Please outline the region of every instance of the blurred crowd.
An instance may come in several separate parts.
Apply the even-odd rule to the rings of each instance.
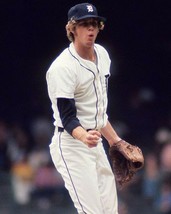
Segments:
[[[36,200],[39,207],[48,209],[52,202],[55,203],[60,203],[63,197],[67,197],[67,194],[65,190],[63,180],[54,167],[49,154],[49,145],[54,129],[52,122],[46,117],[40,117],[34,119],[26,129],[22,124],[16,122],[10,124],[3,120],[0,120],[0,182],[2,173],[6,173],[10,175],[11,181],[11,186],[15,203],[21,205],[29,204],[32,200]],[[168,120],[168,125],[159,127],[154,133],[152,137],[153,142],[147,142],[141,145],[145,158],[145,167],[137,173],[129,184],[122,188],[118,187],[119,205],[120,214],[133,214],[138,212],[140,214],[171,214],[171,132],[170,123]],[[113,124],[122,137],[129,141],[129,140],[137,142],[137,138],[130,135],[130,127],[125,123],[121,121],[115,121]],[[141,138],[141,133],[139,133],[139,138]]]
[[[63,185],[63,181],[60,175],[58,174],[53,165],[50,157],[48,145],[49,145],[52,135],[53,129],[52,124],[45,118],[37,118],[31,125],[30,130],[26,129],[20,124],[7,124],[3,121],[0,121],[0,179],[2,173],[9,173],[11,178],[11,184],[13,195],[14,200],[16,204],[20,205],[24,205],[29,204],[31,200],[37,200],[38,205],[43,208],[50,206],[50,200],[56,200],[58,201],[57,196],[60,196],[61,192],[65,192]]]

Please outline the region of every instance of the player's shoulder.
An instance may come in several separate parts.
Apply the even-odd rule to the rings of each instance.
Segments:
[[[49,68],[47,71],[47,77],[51,77],[50,76],[53,78],[57,76],[59,76],[57,77],[63,76],[71,78],[71,77],[73,78],[75,72],[73,60],[71,60],[71,57],[68,48],[66,48],[54,59]]]
[[[108,52],[107,49],[103,46],[99,44],[95,43],[95,47],[98,51],[99,52],[104,53],[102,54],[107,54],[108,56]]]
[[[51,68],[68,68],[66,67],[70,68],[72,62],[70,58],[70,54],[69,53],[68,48],[67,48],[63,50],[53,61],[50,67]]]
[[[95,44],[95,48],[97,55],[101,58],[102,58],[104,63],[110,64],[111,60],[108,52],[105,47],[99,44]]]

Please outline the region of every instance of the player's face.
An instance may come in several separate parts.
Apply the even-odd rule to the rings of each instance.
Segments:
[[[99,21],[95,20],[97,19],[88,19],[82,20],[77,23],[76,28],[74,34],[75,39],[75,43],[88,47],[89,47],[93,46],[96,39],[97,35],[99,31]]]

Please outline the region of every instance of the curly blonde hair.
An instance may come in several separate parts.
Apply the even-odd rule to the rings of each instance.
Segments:
[[[65,29],[66,27],[67,37],[71,43],[72,42],[74,41],[74,36],[73,31],[74,33],[77,22],[74,20],[70,20],[69,22],[68,20],[68,24],[67,22]],[[105,22],[101,21],[99,23],[99,30],[103,30],[104,28],[104,23]]]
[[[67,22],[65,29],[66,27],[67,37],[71,43],[72,42],[74,41],[74,36],[73,32],[75,29],[76,25],[76,21],[74,20],[70,20],[69,22],[68,20],[68,24]]]

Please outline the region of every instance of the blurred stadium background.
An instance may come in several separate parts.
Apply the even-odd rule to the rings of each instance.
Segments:
[[[73,5],[85,1],[61,0],[19,0],[15,1],[3,0],[0,7],[1,29],[0,41],[1,45],[0,60],[1,65],[0,92],[0,214],[36,214],[40,213],[75,214],[76,212],[61,179],[60,175],[55,171],[49,156],[48,146],[53,132],[53,123],[52,113],[47,91],[45,75],[48,68],[56,56],[69,44],[66,36],[65,27],[68,9]],[[123,138],[142,147],[146,160],[144,169],[137,175],[132,183],[122,190],[118,189],[120,214],[171,214],[171,101],[170,97],[171,91],[171,62],[170,1],[166,0],[148,1],[114,1],[110,0],[102,1],[88,1],[96,6],[100,15],[108,17],[104,31],[100,33],[97,42],[102,44],[109,51],[112,61],[109,91],[109,104],[108,113],[113,125]],[[109,147],[105,146],[107,152]]]

